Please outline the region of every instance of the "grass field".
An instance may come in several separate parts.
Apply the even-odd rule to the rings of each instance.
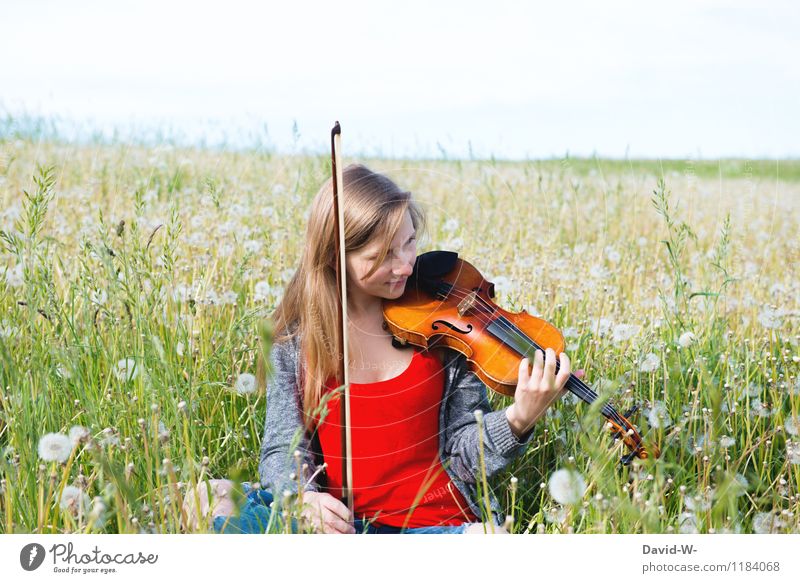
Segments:
[[[453,249],[495,282],[500,306],[539,315],[563,329],[574,367],[586,369],[585,381],[622,412],[638,402],[643,412],[631,420],[663,450],[661,458],[618,467],[619,454],[596,410],[569,396],[549,411],[527,453],[488,481],[519,533],[798,532],[800,465],[800,345],[798,264],[800,260],[800,161],[618,161],[567,158],[541,161],[359,160],[412,191],[428,212],[430,231],[417,250]],[[266,394],[251,378],[260,352],[259,324],[275,307],[300,255],[309,202],[329,173],[329,158],[110,144],[76,145],[6,136],[0,150],[0,533],[187,532],[180,510],[185,493],[203,477],[256,481]],[[495,408],[512,402],[492,393]]]

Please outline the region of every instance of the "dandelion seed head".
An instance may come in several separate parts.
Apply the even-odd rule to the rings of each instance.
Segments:
[[[59,504],[61,509],[70,513],[76,517],[86,515],[89,502],[89,497],[84,491],[77,487],[68,485],[63,488]]]
[[[238,377],[235,383],[235,389],[238,394],[250,394],[256,391],[256,377],[250,373],[241,373]]]
[[[41,437],[38,446],[38,453],[40,458],[46,461],[57,461],[62,463],[67,461],[72,450],[72,443],[69,437],[60,433],[48,433]]]
[[[650,426],[654,428],[666,428],[672,425],[672,420],[668,412],[666,405],[660,401],[656,401],[650,409],[647,416]]]
[[[134,359],[126,358],[117,362],[116,366],[113,372],[117,379],[122,382],[128,382],[133,380],[139,375],[139,367]]]
[[[585,480],[581,474],[573,470],[561,469],[553,473],[548,482],[549,491],[552,497],[558,502],[562,504],[576,504],[582,499],[586,486]]]
[[[660,360],[658,356],[651,352],[646,355],[642,361],[639,368],[640,372],[644,372],[648,373],[657,370],[660,364]]]
[[[79,425],[75,425],[70,428],[69,434],[69,438],[71,443],[73,447],[77,445],[82,441],[87,441],[90,435],[89,430],[85,427]]]

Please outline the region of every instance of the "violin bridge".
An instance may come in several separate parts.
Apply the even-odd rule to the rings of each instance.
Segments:
[[[458,305],[458,312],[461,317],[463,317],[465,313],[473,307],[476,301],[477,295],[477,291],[472,291],[466,295],[462,301]]]

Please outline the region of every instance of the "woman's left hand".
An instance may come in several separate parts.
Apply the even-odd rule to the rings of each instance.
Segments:
[[[549,347],[543,357],[541,350],[537,350],[534,357],[533,369],[529,374],[528,367],[529,359],[524,357],[520,363],[518,385],[514,395],[515,402],[507,408],[506,415],[513,433],[518,437],[524,435],[541,417],[549,406],[568,391],[564,387],[571,373],[569,357],[563,351],[560,355],[559,373],[555,375],[556,359],[555,351]],[[581,379],[584,375],[584,370],[578,370],[573,375]]]

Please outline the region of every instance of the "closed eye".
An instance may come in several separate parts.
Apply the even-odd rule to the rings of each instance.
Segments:
[[[416,239],[416,235],[412,235],[408,240],[406,243],[407,246],[412,241]],[[368,257],[367,260],[373,261],[371,260],[375,260],[379,257],[376,255],[374,256]]]

